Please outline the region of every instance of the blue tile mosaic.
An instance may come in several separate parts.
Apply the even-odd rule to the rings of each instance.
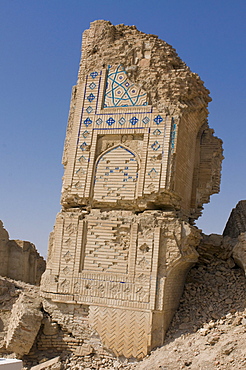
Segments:
[[[78,189],[82,188],[82,186],[80,182],[79,181],[73,186]]]
[[[86,108],[87,113],[90,114],[93,110],[94,109],[90,106]]]
[[[158,174],[158,172],[154,169],[156,168],[152,168],[148,173],[149,176],[153,178],[154,176],[155,178]]]
[[[91,103],[95,98],[95,96],[91,93],[87,98],[87,100]]]
[[[93,90],[96,86],[96,85],[93,81],[89,86],[89,88]]]
[[[142,121],[144,124],[148,124],[150,120],[147,116],[143,118]]]
[[[86,138],[88,137],[90,133],[86,130],[86,131],[83,132],[82,135],[85,139]]]
[[[137,125],[135,124],[138,122],[138,118],[137,117],[133,117],[130,119],[130,123],[133,125]]]
[[[112,126],[115,122],[115,120],[111,117],[106,121],[109,126]]]
[[[163,118],[159,115],[158,115],[154,118],[154,122],[159,125],[163,120]]]
[[[85,158],[83,155],[77,160],[81,163],[83,163],[87,162],[86,156]]]
[[[101,118],[98,118],[96,121],[97,126],[98,125],[101,125],[103,121]]]
[[[173,150],[175,146],[175,142],[176,130],[176,126],[177,126],[174,122],[174,120],[172,120],[172,126],[171,130],[170,139],[171,149]]]
[[[90,74],[90,75],[93,79],[97,77],[98,76],[98,72],[93,72],[91,73]]]
[[[159,141],[155,141],[151,146],[151,148],[155,151],[157,151],[160,147],[159,143],[157,142]]]
[[[156,136],[158,136],[162,133],[161,132],[159,129],[155,129],[157,130],[154,130],[153,134]]]
[[[93,121],[89,118],[86,118],[84,121],[85,126],[88,127],[92,122]]]
[[[85,150],[87,145],[86,142],[83,142],[80,146],[80,148],[83,152]]]
[[[119,124],[122,125],[126,122],[126,119],[123,117],[121,117],[119,121]]]

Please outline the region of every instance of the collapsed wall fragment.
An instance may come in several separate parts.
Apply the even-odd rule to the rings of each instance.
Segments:
[[[94,21],[83,36],[82,55],[77,84],[73,89],[63,159],[65,169],[62,194],[62,211],[58,214],[54,230],[51,234],[47,267],[42,279],[42,293],[46,300],[71,305],[70,323],[73,319],[74,306],[82,307],[87,314],[81,316],[81,326],[88,322],[99,334],[104,345],[119,356],[142,358],[154,347],[163,344],[165,333],[179,302],[187,272],[197,260],[196,248],[201,238],[199,230],[191,225],[201,213],[202,205],[209,201],[210,195],[219,191],[222,154],[222,141],[214,136],[207,122],[207,107],[210,97],[200,78],[187,67],[172,47],[154,35],[147,35],[137,30],[135,26],[113,25],[109,21]]]
[[[13,279],[36,285],[39,285],[40,283],[41,276],[45,270],[46,264],[45,260],[38,253],[34,244],[28,241],[16,240],[9,240],[9,236],[8,233],[4,227],[2,222],[0,219],[0,276],[4,276]]]

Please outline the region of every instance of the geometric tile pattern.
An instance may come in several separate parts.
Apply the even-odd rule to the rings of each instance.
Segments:
[[[140,106],[148,105],[147,100],[147,95],[145,91],[138,87],[134,84],[130,82],[124,69],[120,64],[118,67],[114,68],[109,65],[107,80],[105,95],[104,108],[117,107]]]
[[[87,98],[89,102],[92,102],[95,98],[95,96],[91,93]]]
[[[159,143],[157,142],[159,141],[155,141],[151,146],[151,148],[155,151],[157,151],[160,147]]]
[[[93,186],[92,192],[94,200],[101,202],[108,201],[112,202],[129,200],[133,200],[140,196],[158,191],[162,180],[162,188],[167,183],[165,169],[173,151],[175,132],[175,124],[170,138],[171,121],[166,119],[164,113],[160,113],[149,105],[145,105],[147,101],[146,92],[140,89],[129,80],[126,72],[122,66],[115,67],[109,66],[107,70],[95,71],[88,74],[83,93],[83,104],[81,108],[80,128],[78,140],[76,145],[75,162],[72,181],[72,194],[87,198],[90,192],[90,182]],[[104,146],[105,152],[102,156],[102,150],[93,158],[99,138],[105,135],[122,135],[122,139]],[[137,146],[132,145],[133,150],[123,141],[124,137],[132,133],[141,135],[136,140]],[[112,147],[107,153],[107,166],[105,161],[106,147]],[[129,161],[128,154],[132,159],[130,168],[125,162]],[[139,155],[141,163],[137,163],[137,158],[134,153]],[[129,110],[121,107],[128,106]],[[105,103],[108,107],[103,107]]]
[[[163,121],[163,118],[159,115],[158,115],[154,118],[154,122],[158,125]]]
[[[143,118],[142,121],[145,125],[149,123],[150,120],[147,116]]]

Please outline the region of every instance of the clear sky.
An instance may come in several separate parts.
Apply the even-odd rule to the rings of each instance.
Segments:
[[[0,177],[0,216],[12,239],[28,240],[34,243],[44,257],[47,253],[48,236],[53,227],[56,215],[60,208],[60,193],[63,170],[61,160],[72,86],[76,83],[80,54],[82,32],[89,27],[90,22],[99,19],[109,20],[114,24],[136,25],[139,30],[148,33],[155,34],[173,46],[192,71],[198,73],[211,93],[212,101],[209,106],[209,123],[216,135],[223,139],[225,159],[223,163],[221,191],[219,195],[212,195],[210,204],[205,206],[204,214],[197,224],[206,233],[221,233],[231,210],[239,200],[246,198],[245,143],[246,135],[246,49],[245,45],[246,27],[246,0],[154,0],[150,1],[142,0],[0,0]]]

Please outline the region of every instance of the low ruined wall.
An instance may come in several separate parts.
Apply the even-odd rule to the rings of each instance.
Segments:
[[[31,242],[18,240],[9,240],[8,232],[4,229],[2,221],[0,221],[0,262],[1,260],[0,269],[0,276],[5,276],[15,280],[20,280],[30,284],[39,285],[40,281],[42,275],[45,270],[46,264],[42,256],[40,256],[35,247]]]

